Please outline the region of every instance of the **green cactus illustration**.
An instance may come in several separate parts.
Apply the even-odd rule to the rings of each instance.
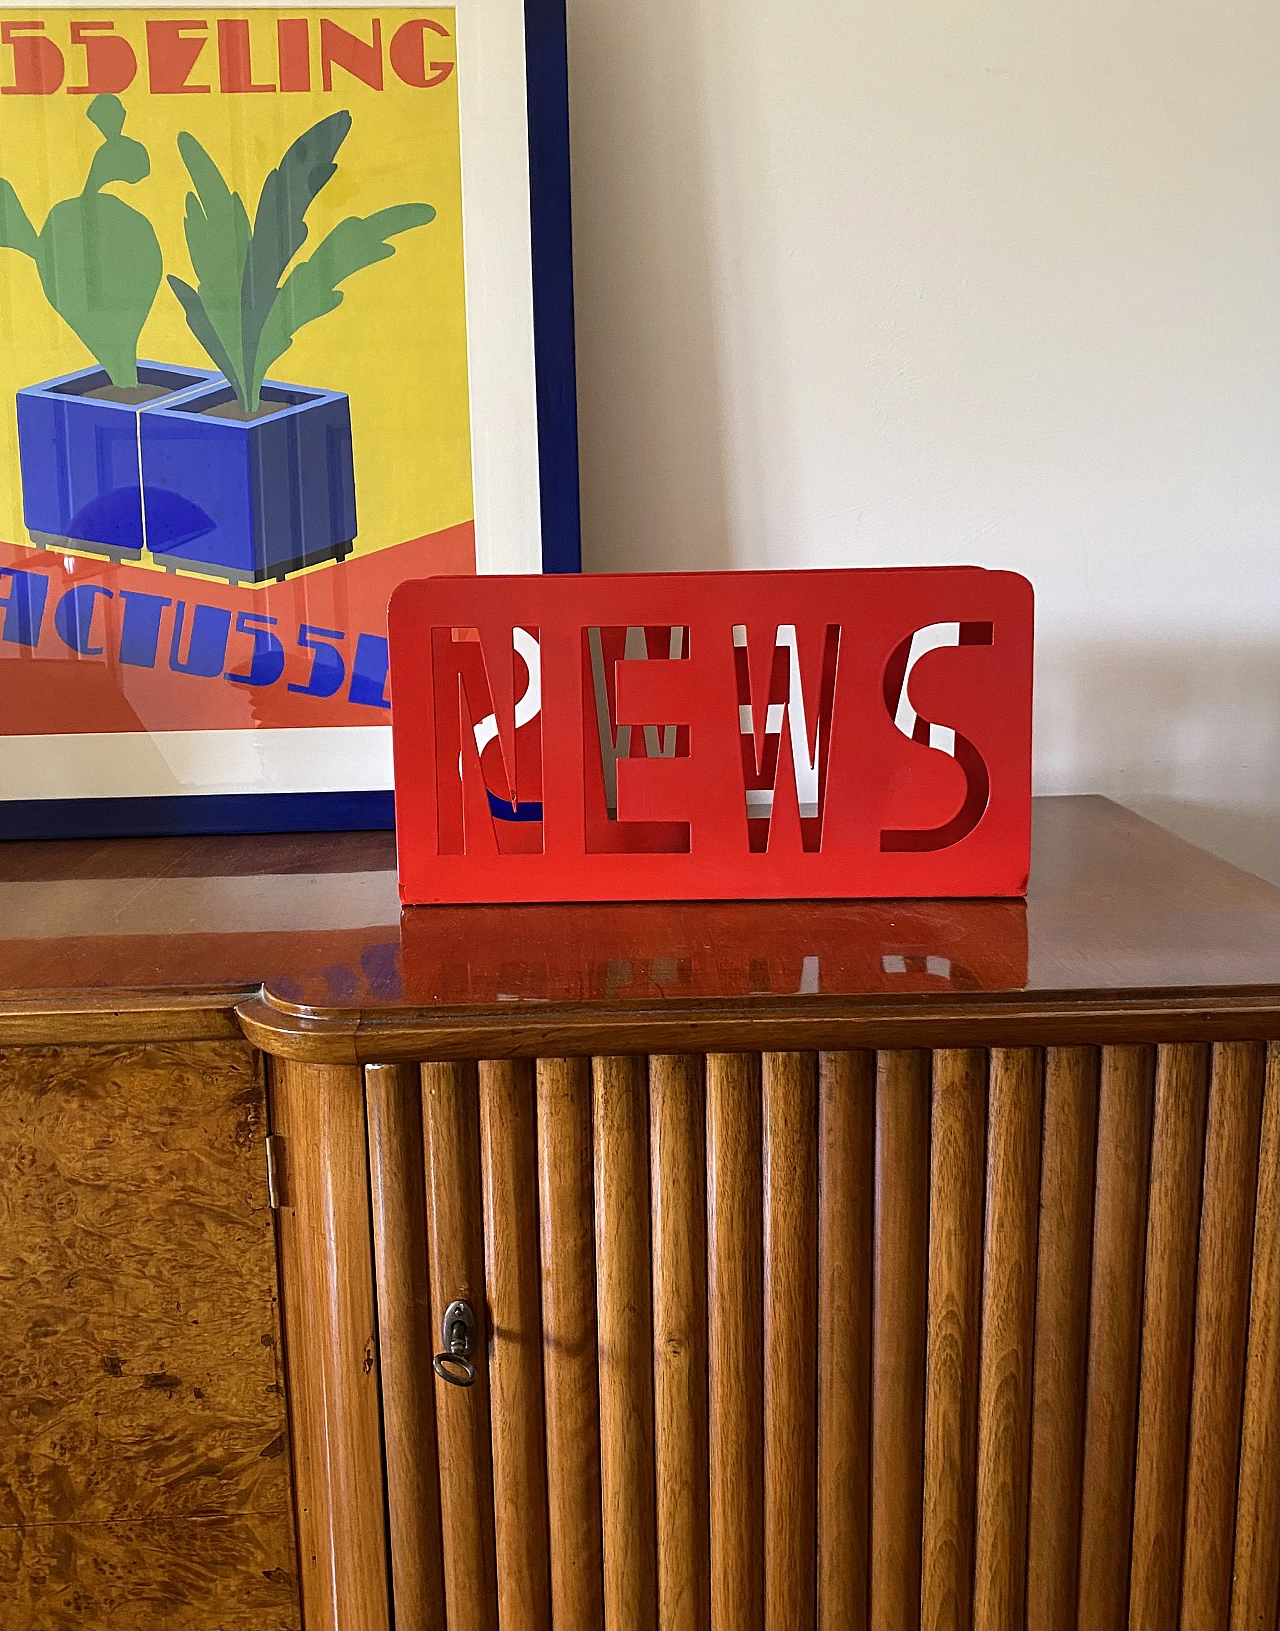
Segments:
[[[396,252],[386,239],[433,220],[436,212],[431,205],[411,203],[389,207],[364,218],[348,217],[331,230],[310,258],[283,275],[309,235],[304,215],[319,192],[336,173],[335,155],[351,129],[351,115],[345,110],[329,115],[298,137],[264,181],[252,227],[242,197],[230,189],[216,164],[192,134],[181,132],[177,144],[195,190],[186,199],[185,234],[197,287],[171,274],[168,281],[184,310],[190,330],[234,389],[244,414],[257,411],[264,376],[302,326],[335,309],[344,299],[337,285],[356,272]]]
[[[99,93],[89,104],[86,115],[102,134],[82,194],[54,205],[37,235],[11,183],[0,177],[0,246],[27,254],[35,263],[47,299],[87,347],[116,387],[137,386],[137,341],[157,294],[162,274],[162,253],[153,228],[143,215],[102,188],[114,182],[136,183],[150,174],[150,160],[144,145],[122,134],[126,111],[117,96]]]

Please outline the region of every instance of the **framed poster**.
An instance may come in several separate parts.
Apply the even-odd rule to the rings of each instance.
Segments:
[[[284,6],[18,7],[0,17],[0,838],[391,826],[393,813],[385,609],[396,584],[443,573],[577,571],[579,563],[564,0],[457,0],[450,6]]]

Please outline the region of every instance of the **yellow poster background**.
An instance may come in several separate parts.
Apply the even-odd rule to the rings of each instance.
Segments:
[[[40,22],[67,59],[66,85],[83,83],[84,51],[70,42],[70,22],[110,22],[137,54],[138,75],[119,95],[126,111],[124,134],[146,145],[151,175],[136,184],[112,183],[106,189],[149,218],[163,251],[165,271],[195,284],[182,226],[191,183],[176,146],[180,130],[195,135],[254,217],[262,182],[293,140],[323,117],[345,107],[353,125],[337,156],[337,172],[307,210],[308,237],[296,259],[307,259],[339,221],[411,201],[433,205],[436,219],[393,238],[394,255],[349,277],[340,307],[301,329],[268,373],[271,380],[349,393],[358,520],[357,557],[472,519],[457,72],[427,89],[404,84],[387,61],[390,39],[404,20],[427,17],[443,25],[449,37],[429,36],[431,59],[451,62],[455,52],[453,9],[342,9],[323,13],[366,42],[381,19],[384,88],[377,91],[335,64],[330,91],[322,89],[318,10],[246,10],[255,82],[277,84],[277,18],[310,18],[311,91],[224,94],[220,88],[216,12],[203,13],[209,36],[188,80],[211,87],[207,94],[151,94],[145,28],[147,19],[193,20],[191,10],[98,9],[6,11],[6,22]],[[91,354],[47,302],[33,261],[17,251],[0,248],[0,539],[25,544],[14,401],[17,389],[94,364]],[[0,95],[0,174],[12,183],[37,233],[54,203],[81,193],[100,135],[85,115],[90,96],[68,94],[65,87],[46,95]],[[137,347],[141,361],[216,368],[190,331],[176,295],[163,280]],[[0,84],[12,82],[9,48],[0,47]]]

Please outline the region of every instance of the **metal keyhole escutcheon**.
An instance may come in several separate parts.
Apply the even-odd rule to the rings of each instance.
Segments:
[[[441,1334],[444,1350],[433,1357],[433,1368],[440,1379],[455,1386],[468,1387],[474,1384],[476,1372],[471,1357],[475,1350],[476,1318],[468,1302],[459,1299],[451,1302],[444,1314]]]

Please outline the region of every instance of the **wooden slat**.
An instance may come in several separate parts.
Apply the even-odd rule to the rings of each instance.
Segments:
[[[704,1066],[701,1056],[653,1056],[649,1065],[651,1194],[653,1246],[653,1329],[658,1597],[658,1622],[666,1631],[691,1631],[710,1624],[710,1570],[707,1366],[705,1118]]]
[[[869,1611],[870,1530],[871,1338],[874,1208],[875,1112],[875,1055],[867,1051],[823,1054],[819,1059],[818,1308],[818,1510],[817,1623],[825,1631],[866,1631]]]
[[[730,1631],[764,1624],[762,1181],[760,1057],[709,1054],[706,1061],[708,1264],[710,1535],[711,1545],[711,1623],[715,1631]]]
[[[538,1059],[537,1066],[539,1213],[542,1271],[542,1317],[552,1612],[554,1631],[581,1631],[602,1625],[604,1618],[592,1165],[590,1064],[584,1059]]]
[[[303,1611],[307,1625],[319,1631],[384,1631],[390,1624],[375,1310],[363,1073],[355,1066],[311,1066],[276,1059],[272,1066],[272,1125],[284,1144],[284,1197],[278,1219],[290,1385],[290,1414],[299,1520]]]
[[[930,1054],[922,1049],[881,1052],[877,1062],[876,1111],[875,1275],[873,1301],[871,1625],[913,1631],[920,1619],[930,1128]]]
[[[1043,1053],[1029,1049],[996,1049],[991,1052],[979,1414],[973,1624],[986,1628],[1021,1627],[1025,1622],[1025,1585],[1042,1117]]]
[[[1266,1061],[1266,1047],[1255,1042],[1215,1046],[1204,1165],[1204,1196],[1199,1239],[1199,1274],[1196,1298],[1194,1385],[1192,1389],[1181,1621],[1184,1631],[1212,1631],[1229,1623],[1249,1311],[1249,1271],[1253,1240]],[[1280,1480],[1280,1464],[1272,1473]]]
[[[472,1359],[476,1372],[475,1384],[464,1389],[435,1380],[447,1624],[458,1631],[478,1631],[497,1626],[494,1520],[480,1167],[478,1094],[475,1064],[426,1062],[421,1066],[433,1328],[439,1342],[445,1309],[457,1298],[470,1303],[480,1332]]]
[[[1196,1267],[1208,1084],[1208,1049],[1185,1044],[1159,1048],[1156,1074],[1147,1229],[1129,1611],[1133,1631],[1165,1631],[1177,1623],[1178,1613],[1196,1287]]]
[[[1235,1539],[1235,1561],[1231,1616],[1232,1631],[1274,1631],[1280,1616],[1280,1388],[1276,1381],[1280,1370],[1280,1043],[1268,1046],[1254,1229],[1252,1280]]]
[[[596,1058],[593,1062],[597,1303],[598,1309],[601,1473],[604,1552],[605,1625],[644,1630],[657,1624],[657,1580],[654,1475],[652,1337],[652,1286],[650,1264],[648,1105],[646,1061],[638,1056]]]
[[[491,1326],[489,1363],[498,1617],[503,1629],[550,1625],[551,1601],[542,1372],[542,1344],[538,1238],[536,1107],[532,1063],[523,1061],[480,1062],[479,1069],[481,1152],[487,1291]]]
[[[1051,1048],[1046,1051],[1043,1150],[1039,1232],[1026,1615],[1029,1627],[1069,1627],[1076,1621],[1083,1443],[1087,1369],[1089,1289],[1097,1131],[1099,1056],[1095,1048]]]
[[[394,1616],[397,1626],[443,1631],[446,1621],[435,1404],[431,1362],[435,1347],[431,1315],[425,1208],[424,1149],[419,1071],[410,1067],[369,1066],[365,1073],[386,1486]]]
[[[814,1626],[816,1538],[817,1192],[817,1058],[811,1053],[764,1053],[762,1060],[762,1139],[764,1187],[764,1356],[765,1594],[767,1625],[788,1631]]]
[[[966,1628],[971,1625],[981,1296],[984,1175],[986,1136],[987,1056],[982,1050],[939,1050],[933,1054],[929,1209],[930,1219],[921,1604],[921,1626]]]
[[[1143,1273],[1154,1083],[1154,1050],[1146,1046],[1105,1047],[1100,1072],[1097,1163],[1091,1279],[1089,1351],[1081,1503],[1078,1621],[1080,1631],[1111,1631],[1127,1623]]]

